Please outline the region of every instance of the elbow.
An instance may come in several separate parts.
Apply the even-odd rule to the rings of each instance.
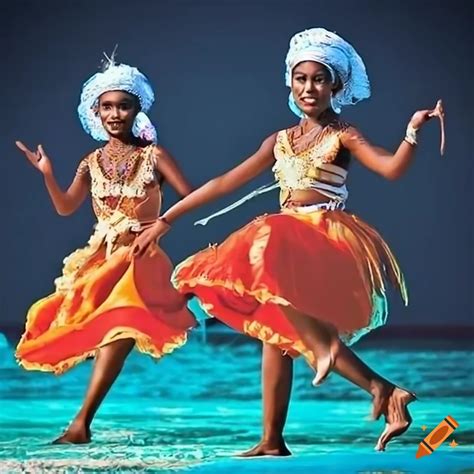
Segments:
[[[58,215],[65,217],[71,215],[74,211],[74,209],[67,207],[69,208],[60,207],[62,208],[56,208],[56,211]]]
[[[394,172],[384,173],[384,178],[390,181],[394,181],[398,180],[401,176],[401,174]]]
[[[71,213],[67,211],[61,210],[56,210],[58,215],[64,217],[69,216]]]
[[[390,181],[395,181],[402,177],[404,173],[402,169],[392,168],[388,168],[382,173],[384,178]]]

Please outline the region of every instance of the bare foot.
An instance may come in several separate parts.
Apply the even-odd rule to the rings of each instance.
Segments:
[[[82,424],[77,423],[73,422],[63,434],[58,438],[51,443],[54,444],[86,444],[91,442],[91,431]]]
[[[416,396],[412,393],[397,387],[395,387],[388,400],[385,429],[379,438],[376,445],[375,449],[379,451],[384,451],[387,445],[392,439],[405,433],[411,424],[412,418],[408,410],[408,404],[416,400]]]
[[[326,351],[320,355],[317,356],[316,369],[317,374],[313,380],[312,385],[316,387],[324,383],[334,367],[341,343],[339,338],[337,332],[333,332]]]
[[[251,449],[242,453],[237,454],[236,456],[246,458],[250,457],[269,456],[288,456],[292,455],[291,451],[288,449],[282,437],[281,441],[275,442],[262,441]]]

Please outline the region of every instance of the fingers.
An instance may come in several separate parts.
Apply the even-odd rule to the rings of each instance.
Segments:
[[[134,241],[130,249],[128,254],[130,259],[135,258],[140,258],[146,255],[153,256],[157,253],[156,243],[161,236],[157,236],[155,232],[148,228],[138,235]]]
[[[145,245],[134,244],[132,251],[132,254],[133,258],[141,258],[151,251],[151,244]]]
[[[128,258],[129,260],[133,260],[134,258],[138,258],[140,250],[140,246],[138,244],[134,243],[131,247],[128,253]]]
[[[20,141],[15,141],[16,146],[22,151],[26,153],[31,151]]]
[[[434,117],[438,117],[440,121],[440,129],[441,135],[440,152],[441,156],[445,155],[444,154],[445,148],[445,128],[444,121],[445,113],[443,103],[441,99],[440,98],[437,102],[435,109],[429,114],[430,118]]]
[[[132,258],[141,258],[146,252],[148,245],[143,239],[137,238],[137,239],[132,246],[130,253]]]
[[[32,151],[25,145],[20,141],[16,141],[15,143],[18,148],[24,153],[25,153],[28,158],[32,161],[35,161],[37,157],[35,152]]]
[[[444,108],[441,100],[439,100],[437,106],[440,112],[439,118],[440,120],[441,135],[440,152],[441,156],[443,156],[445,151],[445,126],[444,119],[445,115],[444,112]]]
[[[147,256],[152,257],[156,255],[158,251],[155,240],[145,241],[135,242],[132,247],[129,253],[130,258],[141,258],[147,255]]]
[[[43,145],[38,145],[37,150],[33,152],[33,151],[28,148],[23,142],[19,141],[15,141],[16,146],[23,152],[25,153],[32,163],[37,162],[38,162],[44,157],[46,157],[46,154],[42,146]]]
[[[440,118],[444,117],[444,109],[443,104],[441,99],[439,100],[438,100],[434,109],[430,111],[430,112],[429,116],[432,117],[436,116]]]
[[[26,155],[30,162],[34,165],[41,160],[42,156],[43,158],[44,151],[41,146],[41,145],[38,146],[37,151],[33,152],[20,141],[15,141],[16,146]]]
[[[42,156],[46,156],[46,154],[44,150],[42,145],[40,145],[42,144],[38,145],[37,149],[38,153],[42,154],[40,155]]]
[[[139,257],[143,247],[138,243],[135,243],[132,248],[132,254],[135,258]]]
[[[132,245],[129,250],[127,256],[128,260],[132,260],[134,257],[134,246]]]

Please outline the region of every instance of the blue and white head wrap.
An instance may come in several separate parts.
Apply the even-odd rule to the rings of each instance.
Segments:
[[[363,60],[352,46],[338,35],[323,28],[313,28],[296,34],[291,38],[288,52],[286,58],[286,70],[285,77],[286,85],[291,88],[292,72],[296,65],[305,61],[314,61],[324,65],[329,70],[333,83],[340,81],[342,88],[331,98],[331,104],[336,113],[340,113],[342,106],[353,105],[362,100],[370,97],[370,84]],[[299,117],[304,117],[303,113],[298,107],[291,92],[288,103],[291,110]]]
[[[157,131],[146,114],[151,107],[155,99],[153,90],[149,81],[138,69],[124,64],[115,64],[114,60],[106,56],[108,61],[105,70],[95,74],[84,83],[78,108],[78,113],[83,129],[97,141],[107,141],[109,137],[101,122],[100,118],[96,113],[99,98],[103,93],[111,91],[122,91],[130,93],[138,98],[141,109],[135,119],[132,130],[134,136],[153,142],[157,142]]]

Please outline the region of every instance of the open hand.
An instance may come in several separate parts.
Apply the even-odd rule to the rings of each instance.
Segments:
[[[154,254],[154,245],[158,243],[159,239],[168,232],[171,226],[162,220],[158,219],[154,224],[141,232],[136,238],[133,243],[129,253],[129,258],[139,258],[147,254],[151,256]]]
[[[18,148],[22,151],[33,166],[37,169],[44,175],[52,173],[52,167],[51,162],[49,158],[46,154],[41,144],[38,146],[36,151],[32,151],[27,147],[20,141],[16,141],[15,143]]]

